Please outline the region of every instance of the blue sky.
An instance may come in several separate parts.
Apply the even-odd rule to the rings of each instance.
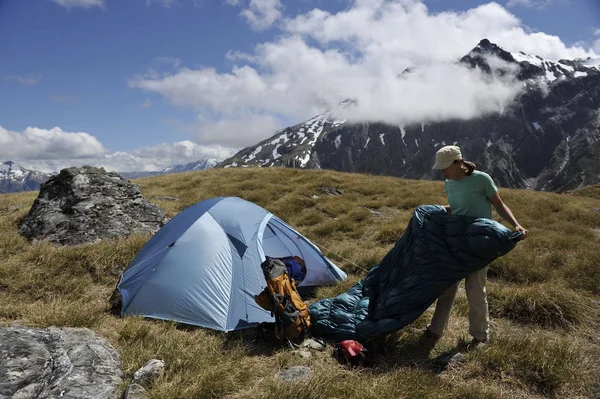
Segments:
[[[184,163],[203,158],[222,158],[272,135],[279,128],[299,122],[325,110],[352,94],[364,94],[366,100],[376,98],[370,90],[407,66],[443,64],[464,56],[484,36],[510,51],[524,51],[551,59],[585,57],[600,54],[600,3],[596,0],[512,0],[492,2],[471,0],[101,0],[0,0],[0,160],[14,160],[26,167],[49,171],[72,165],[92,164],[120,171],[161,169],[172,163]],[[399,100],[400,114],[419,114],[425,121],[449,112]],[[457,91],[454,87],[443,88],[437,79],[451,80],[452,71],[436,69],[435,79],[425,79],[417,90],[422,94],[427,90]],[[459,101],[464,107],[457,115],[471,115],[472,97]],[[515,94],[500,87],[494,89],[503,102]],[[371,112],[377,113],[378,103],[373,100]]]

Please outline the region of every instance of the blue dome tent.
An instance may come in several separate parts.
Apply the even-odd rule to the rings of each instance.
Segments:
[[[220,197],[202,201],[183,210],[157,232],[146,244],[126,268],[117,287],[122,297],[121,311],[123,315],[140,315],[152,318],[175,321],[222,331],[231,331],[255,326],[263,322],[273,321],[271,314],[256,304],[254,297],[262,291],[266,283],[260,264],[265,260],[265,256],[276,257],[299,256],[305,261],[306,275],[298,287],[309,287],[333,284],[346,278],[346,274],[336,266],[312,243],[276,216],[255,204],[236,197]]]

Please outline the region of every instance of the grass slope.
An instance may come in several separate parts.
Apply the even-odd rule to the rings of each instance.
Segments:
[[[503,197],[523,225],[528,228],[531,236],[506,256],[491,264],[488,291],[493,324],[493,342],[485,348],[466,351],[466,362],[441,371],[433,362],[437,356],[464,348],[468,335],[468,307],[463,290],[459,292],[447,333],[433,348],[420,344],[421,331],[431,317],[431,309],[411,325],[376,342],[373,349],[376,360],[373,368],[358,370],[346,368],[331,357],[331,348],[305,359],[284,348],[253,339],[251,333],[223,334],[202,329],[183,330],[174,323],[111,316],[107,311],[107,301],[122,269],[149,239],[148,235],[73,247],[59,247],[43,242],[29,243],[17,233],[18,224],[30,208],[37,192],[0,195],[0,325],[90,327],[111,341],[121,353],[127,378],[150,358],[165,359],[166,371],[149,392],[152,398],[502,398],[596,398],[600,392],[600,304],[600,199],[595,189],[566,195],[520,190],[500,190]],[[145,198],[162,195],[178,197],[180,202],[155,201],[171,217],[196,202],[216,196],[236,196],[252,201],[281,217],[321,247],[327,255],[351,275],[347,281],[337,286],[322,288],[317,293],[318,298],[334,296],[348,289],[385,255],[404,230],[416,205],[446,203],[442,183],[326,171],[251,168],[247,169],[219,169],[138,179]],[[315,373],[310,382],[291,385],[277,382],[273,376],[285,366],[309,364]],[[338,188],[344,194],[331,196],[317,190],[323,186]]]

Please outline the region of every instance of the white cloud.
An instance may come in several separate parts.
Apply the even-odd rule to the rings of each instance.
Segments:
[[[96,7],[94,6],[101,7],[105,6],[104,0],[52,0],[56,3],[67,8],[78,7],[87,8]]]
[[[539,32],[529,33],[519,19],[497,3],[490,3],[462,12],[432,13],[418,0],[356,0],[350,8],[335,14],[316,9],[282,22],[280,36],[275,40],[257,45],[252,54],[230,51],[226,56],[237,64],[228,72],[222,73],[212,68],[193,69],[182,67],[168,73],[140,76],[131,79],[130,86],[163,95],[175,105],[192,109],[197,113],[203,126],[198,141],[212,144],[224,139],[228,145],[250,145],[273,134],[280,119],[300,121],[335,106],[346,98],[357,98],[359,107],[353,110],[353,117],[396,123],[424,122],[449,118],[465,118],[502,110],[520,89],[520,85],[505,79],[485,77],[480,71],[460,68],[454,63],[472,49],[484,37],[511,52],[523,51],[550,59],[594,57],[591,49],[575,46],[568,47],[557,37]],[[416,67],[414,72],[398,80],[398,75],[408,67]]]
[[[594,28],[594,35],[596,36],[600,36],[600,28],[596,28],[595,30]]]
[[[230,118],[224,118],[215,122],[211,121],[202,121],[196,129],[196,142],[211,145],[221,144],[232,147],[238,147],[253,144],[264,139],[266,132],[274,133],[280,125],[272,115],[262,115],[250,113]]]
[[[21,159],[29,160],[36,159],[47,159],[80,158],[99,156],[105,154],[106,150],[98,140],[93,136],[87,133],[81,132],[65,132],[58,127],[50,129],[42,129],[34,127],[27,127],[23,132],[18,132],[7,130],[0,126],[0,159],[12,160]]]
[[[252,29],[257,30],[264,30],[270,27],[281,17],[283,6],[279,0],[250,0],[249,6],[239,14],[245,17]]]
[[[0,161],[12,160],[27,168],[44,172],[54,172],[66,167],[89,165],[104,168],[111,171],[127,172],[134,171],[154,171],[161,170],[172,164],[183,164],[203,159],[214,158],[222,160],[232,155],[236,151],[231,148],[216,144],[210,145],[202,145],[189,141],[184,141],[173,143],[164,143],[127,152],[110,152],[92,135],[80,132],[76,133],[65,132],[57,127],[47,130],[28,126],[23,132],[8,131],[0,126]]]
[[[506,5],[508,8],[519,7],[538,8],[542,9],[547,7],[554,3],[563,2],[565,0],[508,0]]]
[[[6,76],[6,81],[13,82],[25,85],[32,86],[37,85],[41,80],[41,76],[39,75],[13,75],[9,76]]]

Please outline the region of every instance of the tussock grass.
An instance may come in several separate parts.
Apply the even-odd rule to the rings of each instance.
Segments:
[[[401,331],[369,343],[374,365],[367,369],[349,369],[332,358],[332,346],[305,359],[278,344],[265,341],[250,330],[229,335],[198,328],[184,328],[174,323],[130,317],[117,319],[108,312],[108,299],[123,269],[150,238],[144,234],[82,246],[60,247],[44,242],[28,243],[16,230],[38,193],[0,194],[0,325],[18,323],[37,327],[56,326],[89,327],[110,340],[120,352],[127,378],[152,357],[165,360],[165,373],[148,392],[152,398],[494,398],[595,397],[600,393],[600,361],[598,331],[600,324],[600,197],[580,190],[572,195],[501,189],[501,196],[530,233],[530,237],[490,266],[489,300],[494,327],[492,343],[483,349],[468,352],[465,364],[442,370],[435,366],[435,357],[463,349],[468,338],[468,307],[463,291],[459,291],[448,330],[442,339],[430,347],[422,345],[421,332],[431,318],[431,310]],[[442,183],[326,171],[273,168],[216,169],[212,170],[151,177],[137,180],[146,199],[162,195],[177,197],[179,201],[154,200],[170,217],[199,201],[216,196],[237,196],[254,202],[285,220],[318,245],[326,255],[349,274],[348,280],[335,286],[318,288],[310,302],[344,293],[384,257],[404,231],[415,207],[421,204],[446,204]],[[310,381],[291,385],[276,381],[275,374],[292,365],[309,365],[315,373]],[[342,195],[329,195],[320,190],[324,187],[339,189]]]
[[[597,378],[597,365],[591,364],[585,353],[585,349],[576,342],[564,337],[558,337],[541,333],[535,336],[512,336],[498,337],[495,345],[489,345],[482,350],[476,351],[468,354],[473,363],[472,375],[485,376],[497,379],[510,380],[512,384],[523,386],[547,397],[592,397],[586,395],[593,395],[593,385]]]
[[[589,324],[592,320],[594,313],[594,309],[589,298],[575,291],[559,285],[539,284],[528,286],[501,285],[496,283],[488,291],[488,298],[491,317],[508,319],[523,324],[531,324],[546,328],[553,328],[570,329],[576,326]]]

